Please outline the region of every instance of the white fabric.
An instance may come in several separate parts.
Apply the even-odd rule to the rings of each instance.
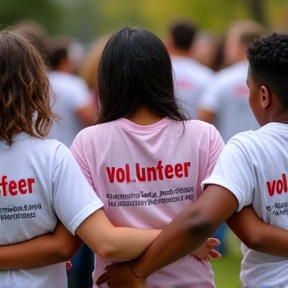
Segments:
[[[197,118],[198,104],[200,96],[207,84],[210,80],[214,73],[212,70],[204,66],[196,61],[192,59],[187,57],[173,56],[171,59],[173,70],[175,86],[175,95],[178,105],[183,109],[186,114],[187,111],[192,120]]]
[[[76,111],[89,105],[93,102],[92,95],[84,81],[79,77],[71,74],[53,71],[48,73],[48,77],[52,87],[53,92],[56,94],[56,101],[52,109],[54,113],[58,114],[61,118],[58,122],[54,122],[54,124],[49,134],[49,138],[56,139],[64,144],[68,147],[70,147],[75,137],[79,131],[85,128],[83,124],[76,114]]]
[[[199,108],[214,113],[216,116],[214,124],[219,131],[225,143],[237,133],[249,130],[254,130],[259,128],[259,125],[254,116],[249,105],[248,97],[249,93],[246,82],[248,67],[248,62],[244,61],[224,69],[215,74],[214,78],[207,84],[207,88],[202,95],[199,104]]]
[[[56,140],[45,140],[32,137],[24,133],[15,136],[13,146],[8,146],[4,141],[0,141],[0,245],[7,245],[25,241],[40,235],[46,234],[54,231],[58,217],[63,224],[74,234],[81,222],[103,205],[90,186],[68,148]],[[36,269],[0,271],[0,288],[67,288],[67,281],[65,263],[61,263]]]
[[[202,187],[206,184],[217,184],[228,189],[237,197],[239,204],[239,212],[243,207],[251,204],[259,217],[264,221],[274,226],[280,227],[284,229],[288,229],[288,196],[287,192],[288,166],[288,156],[287,152],[288,134],[288,125],[274,122],[268,124],[256,131],[249,131],[238,134],[229,141],[220,156],[213,172],[211,176],[202,183]],[[246,288],[281,287],[273,285],[285,285],[283,287],[288,287],[288,257],[275,256],[262,253],[249,249],[242,243],[242,250],[244,257],[242,263],[241,276],[242,286]]]

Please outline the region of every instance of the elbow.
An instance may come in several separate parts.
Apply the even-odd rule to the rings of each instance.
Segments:
[[[193,223],[190,227],[190,231],[189,231],[192,237],[195,238],[195,234],[196,236],[202,239],[206,239],[212,235],[213,231],[213,225],[209,221],[201,220]]]
[[[263,241],[265,241],[260,235],[257,234],[253,235],[252,235],[247,239],[241,241],[250,249],[257,251],[261,251],[261,250],[263,246]]]
[[[63,242],[58,244],[57,251],[58,256],[61,261],[61,262],[65,262],[71,260],[71,259],[75,254],[80,247],[82,242],[78,241],[74,242]]]
[[[111,245],[107,244],[103,244],[98,248],[96,252],[101,258],[106,259],[115,259],[119,258],[119,251],[118,251]]]

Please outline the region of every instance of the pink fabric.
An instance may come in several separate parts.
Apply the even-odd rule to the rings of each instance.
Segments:
[[[84,129],[77,136],[72,144],[71,151],[91,185],[104,204],[104,210],[107,216],[115,226],[121,226],[141,228],[163,228],[180,212],[197,199],[201,194],[200,183],[210,176],[217,159],[224,145],[223,140],[214,126],[195,120],[180,122],[165,118],[154,124],[147,126],[139,126],[124,118]],[[214,287],[213,271],[209,262],[205,260],[200,261],[190,255],[154,273],[148,279],[148,284],[152,287],[169,287],[186,284],[192,285],[196,288],[207,288]],[[103,268],[112,262],[100,258],[96,254],[95,270],[93,274],[94,282],[103,272]]]

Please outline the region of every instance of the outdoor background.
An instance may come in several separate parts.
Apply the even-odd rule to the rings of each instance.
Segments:
[[[182,17],[192,19],[198,24],[200,29],[207,29],[219,33],[224,33],[228,23],[235,19],[246,18],[253,18],[265,24],[273,29],[284,28],[288,26],[288,0],[282,0],[167,0],[0,0],[0,22],[5,26],[10,25],[23,18],[32,18],[38,21],[46,27],[51,35],[62,34],[70,34],[77,37],[84,42],[89,42],[104,33],[111,32],[117,30],[125,25],[136,25],[146,29],[150,30],[160,37],[165,36],[167,24],[171,19]]]
[[[196,22],[201,30],[209,30],[217,34],[224,35],[228,24],[235,19],[251,18],[257,20],[268,27],[270,31],[288,31],[288,0],[282,0],[0,0],[0,21],[2,29],[13,25],[18,21],[25,18],[33,19],[44,25],[51,36],[62,34],[67,34],[75,37],[84,45],[91,43],[103,34],[111,33],[126,25],[140,26],[151,31],[161,38],[165,37],[168,23],[172,20],[178,18],[190,19]],[[239,275],[241,256],[238,239],[229,232],[228,241],[228,250],[222,259],[211,261],[214,269],[217,287],[224,288],[240,288]]]

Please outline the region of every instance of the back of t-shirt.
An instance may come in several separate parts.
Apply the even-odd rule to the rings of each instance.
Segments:
[[[209,82],[200,100],[199,107],[201,109],[209,111],[216,115],[215,122],[213,123],[219,131],[225,143],[237,133],[249,130],[254,130],[259,128],[259,124],[255,118],[249,104],[248,95],[249,97],[249,91],[246,82],[248,67],[248,62],[244,61],[227,68],[217,73],[213,79]]]
[[[77,110],[92,104],[93,100],[92,94],[89,90],[86,84],[80,77],[66,73],[53,71],[48,73],[49,80],[51,84],[52,89],[51,93],[56,93],[56,100],[52,108],[53,112],[59,115],[61,118],[58,122],[55,121],[53,126],[49,134],[49,138],[56,139],[64,144],[69,148],[78,132],[85,127],[81,120],[77,115]]]
[[[190,58],[186,57],[173,56],[171,59],[173,69],[175,96],[178,104],[185,114],[187,114],[192,119],[197,119],[198,103],[200,97],[208,82],[214,74],[213,71],[207,68],[196,61]]]
[[[104,203],[104,210],[107,216],[115,226],[124,226],[140,228],[164,228],[175,216],[199,197],[201,193],[200,183],[210,175],[220,152],[223,147],[223,142],[217,130],[211,125],[195,120],[180,122],[165,118],[154,124],[146,126],[141,126],[122,118],[118,120],[88,128],[80,132],[71,146],[71,151],[97,194]],[[160,287],[188,284],[194,287],[214,287],[213,274],[209,261],[200,261],[191,256],[189,256],[166,267],[155,273],[148,278],[148,284]],[[112,262],[97,257],[95,271],[93,277],[95,281],[103,272],[104,266]]]
[[[32,137],[25,133],[21,133],[13,137],[13,144],[10,146],[0,140],[0,245],[7,245],[25,241],[41,235],[53,232],[57,222],[57,217],[73,233],[84,219],[102,205],[91,188],[70,152],[64,145],[57,141]],[[36,269],[0,271],[0,288],[63,288],[67,287],[65,263],[61,263]],[[93,209],[86,208],[98,200],[99,207],[96,202]]]
[[[288,159],[287,154],[288,132],[288,125],[282,123],[272,122],[255,131],[250,131],[241,133],[232,138],[228,143],[221,154],[213,172],[210,178],[205,180],[203,184],[216,184],[224,187],[231,191],[237,198],[239,203],[239,211],[245,206],[252,205],[259,218],[265,222],[284,229],[288,230],[288,181]],[[241,269],[241,278],[243,287],[286,287],[288,280],[288,258],[258,252],[248,248],[242,244],[243,258]]]

